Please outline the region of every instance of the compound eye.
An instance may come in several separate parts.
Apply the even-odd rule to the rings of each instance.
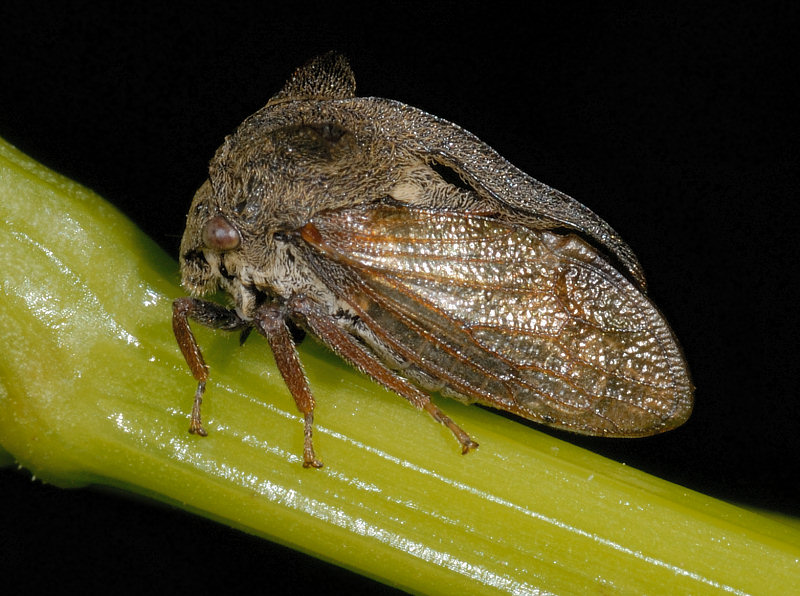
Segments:
[[[241,242],[241,237],[238,231],[221,215],[216,215],[207,222],[203,231],[203,243],[204,247],[222,252],[232,250],[238,247]]]

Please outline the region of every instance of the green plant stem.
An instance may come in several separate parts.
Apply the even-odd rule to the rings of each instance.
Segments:
[[[317,399],[315,445],[326,466],[320,470],[302,469],[302,422],[264,343],[254,336],[240,349],[237,335],[195,329],[212,371],[204,405],[207,439],[187,434],[194,384],[171,334],[171,300],[184,294],[177,285],[177,265],[114,208],[83,187],[58,176],[0,141],[0,266],[4,272],[0,297],[0,446],[39,478],[63,487],[104,484],[127,488],[301,550],[404,589],[426,593],[740,593],[787,594],[800,585],[800,530],[654,478],[480,409],[444,400],[440,405],[481,443],[480,450],[462,457],[448,431],[308,341],[301,346],[301,355]]]

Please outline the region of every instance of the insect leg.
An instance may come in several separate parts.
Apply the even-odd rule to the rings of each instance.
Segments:
[[[239,317],[235,311],[214,303],[187,297],[177,299],[173,303],[173,331],[182,353],[194,377],[199,382],[194,397],[189,432],[203,436],[208,435],[201,423],[201,408],[202,398],[208,376],[208,367],[204,361],[201,351],[188,322],[190,318],[208,327],[229,330],[245,329],[251,325]]]
[[[315,457],[312,440],[313,414],[315,401],[311,392],[295,347],[291,332],[286,322],[284,311],[278,307],[270,305],[265,305],[260,309],[255,321],[256,327],[267,339],[273,353],[278,368],[295,401],[298,408],[304,417],[304,457],[303,466],[318,468],[324,464]]]
[[[436,420],[449,428],[461,445],[462,453],[466,453],[471,449],[478,448],[478,444],[431,401],[428,395],[387,368],[376,358],[337,325],[312,301],[304,297],[295,297],[290,304],[291,311],[303,316],[311,330],[337,353],[358,369],[386,387],[409,400],[415,407],[425,410]]]

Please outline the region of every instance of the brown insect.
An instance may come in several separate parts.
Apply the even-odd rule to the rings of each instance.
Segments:
[[[180,249],[182,284],[195,297],[220,289],[231,297],[231,309],[191,296],[174,301],[173,326],[177,341],[198,383],[189,432],[205,435],[199,411],[209,371],[189,326],[189,318],[211,328],[241,332],[242,342],[253,328],[266,337],[280,371],[305,420],[304,466],[320,467],[312,446],[313,399],[294,344],[293,333],[305,329],[358,369],[426,411],[452,431],[465,453],[478,445],[430,400],[429,391],[505,410],[533,421],[583,434],[623,437],[645,436],[672,429],[687,420],[692,407],[692,387],[681,351],[666,321],[645,294],[645,281],[637,258],[613,229],[585,206],[521,172],[472,135],[453,124],[394,100],[355,97],[355,80],[346,59],[331,52],[298,69],[280,92],[228,136],[211,161],[209,177],[193,199]]]

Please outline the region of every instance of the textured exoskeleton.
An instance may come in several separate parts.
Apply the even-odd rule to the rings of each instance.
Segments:
[[[584,205],[522,173],[474,136],[454,124],[393,100],[355,97],[355,80],[346,59],[329,53],[298,69],[281,91],[226,139],[211,162],[208,180],[199,189],[190,208],[180,252],[182,283],[192,296],[175,301],[173,326],[181,349],[198,383],[190,430],[205,435],[199,412],[208,372],[187,320],[245,335],[253,328],[267,338],[278,366],[305,419],[304,466],[319,466],[311,440],[314,403],[291,336],[295,329],[308,331],[360,370],[428,412],[451,429],[465,452],[478,445],[430,400],[429,391],[502,409],[528,419],[579,433],[619,437],[645,436],[674,428],[686,420],[692,408],[692,387],[681,351],[666,321],[645,294],[645,280],[635,255],[612,228]],[[199,298],[218,289],[230,295],[231,309]]]

